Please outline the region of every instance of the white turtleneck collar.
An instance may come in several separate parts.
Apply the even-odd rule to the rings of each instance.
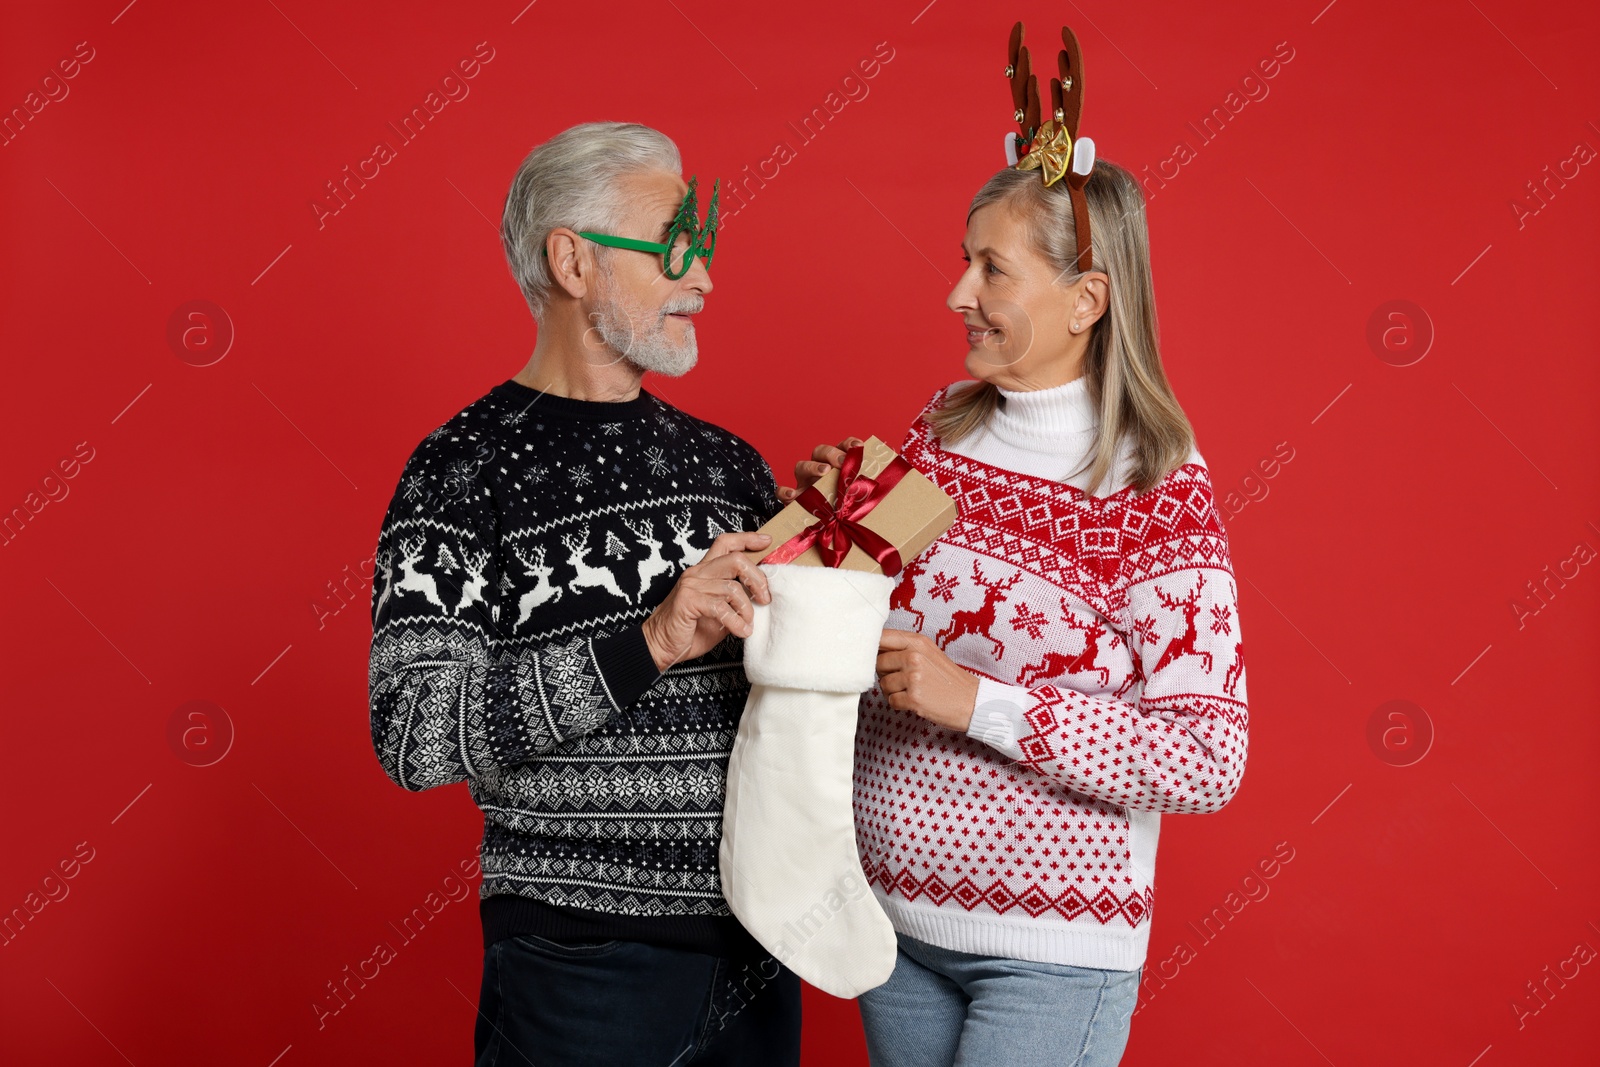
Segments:
[[[1032,451],[1060,452],[1065,436],[1095,430],[1099,420],[1088,390],[1087,375],[1081,376],[1058,386],[1033,390],[1013,390],[997,387],[1004,401],[994,412],[988,427],[995,437],[1012,446]]]
[[[1005,402],[994,410],[985,426],[965,439],[944,445],[948,451],[1005,469],[1052,481],[1057,481],[1087,490],[1087,459],[1096,442],[1099,417],[1089,395],[1087,378],[1082,376],[1061,385],[1037,390],[1011,390],[997,387]],[[1096,497],[1107,496],[1127,484],[1131,469],[1130,439],[1126,438],[1111,475],[1096,491]]]

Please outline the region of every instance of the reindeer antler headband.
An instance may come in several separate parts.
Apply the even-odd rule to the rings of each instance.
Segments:
[[[1009,60],[1004,74],[1009,80],[1020,134],[1008,132],[1005,138],[1006,161],[1020,170],[1039,169],[1047,188],[1065,176],[1074,213],[1078,254],[1074,262],[1078,269],[1087,270],[1092,263],[1088,208],[1083,189],[1094,167],[1095,147],[1092,139],[1078,136],[1084,89],[1083,63],[1077,39],[1070,27],[1062,26],[1063,48],[1058,55],[1059,77],[1050,78],[1052,117],[1040,125],[1040,99],[1027,48],[1023,45],[1024,25],[1019,20],[1012,29],[1009,42]]]

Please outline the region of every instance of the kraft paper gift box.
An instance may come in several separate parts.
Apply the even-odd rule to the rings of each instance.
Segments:
[[[859,524],[881,536],[897,549],[902,566],[914,559],[943,534],[957,516],[957,503],[922,473],[911,468],[900,479],[893,489],[860,520]],[[817,525],[822,521],[798,501],[793,501],[759,529],[773,538],[767,548],[745,554],[757,564],[809,526]],[[898,455],[875,435],[865,440],[859,475],[875,479]],[[858,544],[852,544],[848,553],[838,565],[838,569],[884,573],[877,561]],[[836,504],[841,471],[832,467],[813,486],[831,504]],[[820,549],[814,544],[789,562],[810,566],[825,566]]]

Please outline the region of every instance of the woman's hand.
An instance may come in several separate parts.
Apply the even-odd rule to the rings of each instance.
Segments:
[[[786,504],[792,501],[824,475],[830,467],[839,468],[842,464],[847,450],[865,442],[855,437],[848,437],[836,446],[819,445],[814,449],[811,460],[798,462],[795,466],[796,487],[779,487],[777,491],[780,500]]]
[[[876,666],[881,688],[891,708],[911,711],[919,716],[950,729],[966,733],[972,720],[979,685],[977,676],[956,664],[928,636],[915,632],[885,628],[882,632]]]

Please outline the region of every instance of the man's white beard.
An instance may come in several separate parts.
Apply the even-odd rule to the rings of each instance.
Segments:
[[[597,312],[596,329],[602,342],[623,358],[643,370],[674,377],[687,373],[697,362],[697,344],[692,325],[682,343],[674,342],[667,335],[666,316],[676,311],[698,311],[703,301],[691,298],[671,302],[658,313],[646,312],[635,302],[623,296],[607,296]],[[615,285],[607,284],[607,293],[615,293]]]

